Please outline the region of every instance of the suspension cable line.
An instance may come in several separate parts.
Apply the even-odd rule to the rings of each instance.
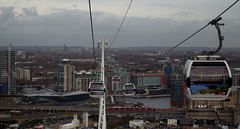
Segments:
[[[217,19],[227,11],[238,2],[240,1],[238,0],[236,0],[234,3],[225,10],[214,19],[216,20]]]
[[[118,35],[123,24],[123,22],[124,22],[130,8],[133,1],[134,0],[131,0],[128,7],[126,12],[121,23],[115,36],[114,37],[113,41],[111,43],[108,48],[109,49],[113,44],[115,40]]]
[[[91,5],[91,1],[89,0],[89,9],[90,15],[91,29],[92,38],[93,48],[93,57],[96,61],[95,54],[95,48],[94,43],[95,45],[94,41],[94,37],[93,24],[92,16]]]
[[[169,53],[171,51],[182,44],[183,43],[198,33],[202,30],[206,28],[210,23],[209,23],[203,27],[188,37],[181,42],[176,45],[167,51],[165,54]]]
[[[181,42],[176,45],[170,49],[165,53],[164,54],[164,55],[168,53],[174,49],[179,46],[186,41],[191,38],[198,33],[204,29],[209,25],[213,23],[212,22],[216,20],[227,11],[239,1],[240,0],[235,1],[231,6],[230,6],[221,13],[214,19],[207,24],[203,27],[188,37]]]

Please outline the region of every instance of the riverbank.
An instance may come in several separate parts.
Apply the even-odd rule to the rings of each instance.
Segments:
[[[135,103],[139,102],[144,104],[145,107],[163,108],[170,108],[170,97],[168,96],[157,96],[153,97],[147,96],[149,97],[144,96],[143,98],[143,96],[139,97],[134,97],[118,96],[114,96],[116,97],[112,97],[114,98],[114,102],[117,103],[117,102],[120,103]]]
[[[134,98],[155,98],[166,97],[170,97],[170,94],[165,94],[161,95],[137,95],[131,96]]]

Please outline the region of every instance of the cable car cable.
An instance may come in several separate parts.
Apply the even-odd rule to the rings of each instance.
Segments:
[[[210,23],[209,23],[203,27],[188,37],[181,42],[176,45],[170,49],[165,53],[164,54],[164,55],[168,53],[174,49],[179,46],[186,41],[198,33],[202,30],[206,28]]]
[[[114,37],[113,41],[112,42],[109,46],[108,49],[112,46],[115,40],[118,35],[123,24],[123,22],[124,22],[130,8],[133,1],[134,0],[131,0],[128,7],[126,12],[121,23],[115,36]]]
[[[95,54],[95,50],[94,43],[95,45],[94,41],[94,37],[93,24],[92,16],[91,7],[91,1],[89,0],[89,9],[90,15],[91,29],[92,38],[93,48],[93,57],[96,61]]]
[[[227,11],[239,1],[240,0],[235,1],[231,6],[230,6],[216,17],[216,18],[211,21],[206,25],[191,35],[185,39],[181,42],[176,45],[170,49],[165,53],[164,54],[164,55],[168,53],[174,49],[179,46],[186,41],[198,33],[204,29],[209,25],[212,24],[213,21],[217,21],[220,17],[222,15]]]
[[[238,0],[236,0],[234,3],[225,10],[214,19],[217,19],[227,11],[238,2],[240,1]]]

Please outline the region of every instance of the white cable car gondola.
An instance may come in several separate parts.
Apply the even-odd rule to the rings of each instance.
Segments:
[[[135,95],[136,91],[135,85],[132,83],[126,83],[123,87],[123,94],[126,96],[131,96]]]
[[[100,80],[99,78],[100,81],[94,81],[89,84],[89,90],[88,88],[90,96],[91,97],[98,98],[102,99],[100,98],[104,98],[103,101],[105,101],[105,98],[104,99],[105,96],[106,88],[104,82],[104,77],[105,79],[104,72],[105,72],[104,67],[104,45],[105,45],[109,44],[107,42],[107,40],[103,39],[101,41],[100,39],[98,45],[100,46],[101,44],[102,48],[102,52],[101,65]],[[102,106],[101,107],[102,109]]]
[[[106,90],[103,82],[91,82],[89,85],[89,89],[90,97],[96,97],[94,98],[103,97]]]
[[[120,81],[120,77],[118,76],[113,76],[112,78],[112,82],[115,83],[119,83]]]
[[[193,60],[188,60],[185,65],[185,67],[183,71],[183,73],[185,77],[185,81],[187,86],[188,96],[189,96],[191,100],[226,100],[227,97],[230,92],[232,84],[232,78],[230,69],[226,61],[221,58],[220,56],[214,55],[216,53],[221,50],[223,37],[221,33],[219,25],[224,25],[222,24],[216,23],[222,18],[218,18],[218,19],[211,21],[211,24],[215,26],[218,32],[219,44],[219,48],[215,51],[205,52],[204,51],[202,55],[198,56]]]
[[[185,79],[188,93],[192,101],[193,100],[225,100],[227,97],[230,91],[232,85],[232,81],[231,72],[229,67],[226,61],[219,58],[221,57],[217,56],[208,56],[204,55],[206,56],[199,56],[194,60],[188,60],[183,71],[184,76],[185,74]]]

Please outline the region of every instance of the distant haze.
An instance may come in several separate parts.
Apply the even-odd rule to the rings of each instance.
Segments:
[[[64,44],[71,46],[92,47],[91,32],[88,5],[88,0],[0,0],[0,46],[7,46],[8,42],[12,42],[12,46],[61,46]],[[172,0],[168,1],[156,0],[134,0],[117,38],[112,46],[116,48],[121,47],[165,46],[174,46],[204,26],[232,4],[236,0],[201,0],[197,1],[189,0]],[[98,39],[107,38],[110,45],[111,44],[131,0],[91,0],[92,6],[94,31],[96,47]],[[223,15],[220,23],[226,23],[221,28],[224,37],[223,47],[240,47],[240,1]],[[218,41],[217,32],[214,26],[209,26],[181,46],[198,47],[214,47],[218,45]]]

